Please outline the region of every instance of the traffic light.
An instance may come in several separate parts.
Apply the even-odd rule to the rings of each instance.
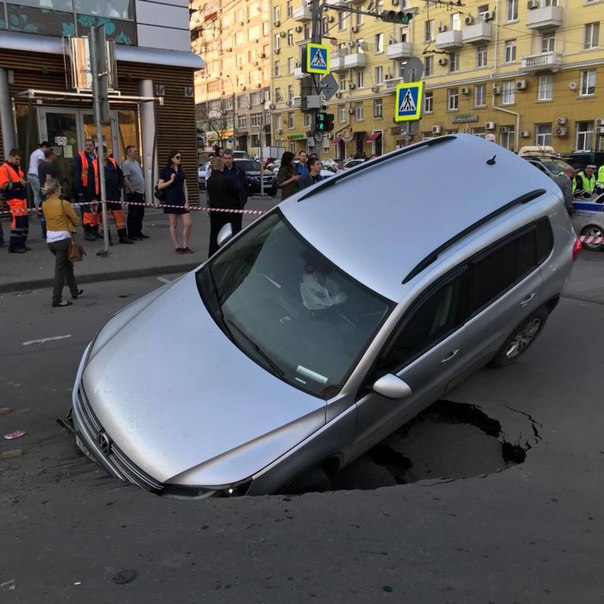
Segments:
[[[378,16],[385,22],[407,25],[413,17],[413,13],[408,12],[389,10],[391,11],[384,11]]]
[[[319,112],[317,115],[316,130],[320,132],[331,132],[334,128],[334,114],[323,112]]]

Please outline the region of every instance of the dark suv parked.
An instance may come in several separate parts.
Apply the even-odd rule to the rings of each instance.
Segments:
[[[247,159],[234,159],[234,164],[245,173],[248,190],[248,194],[253,195],[261,192],[261,177],[264,182],[264,192],[274,197],[277,193],[278,189],[277,184],[276,177],[272,172],[268,171],[263,172],[259,163],[253,160]]]

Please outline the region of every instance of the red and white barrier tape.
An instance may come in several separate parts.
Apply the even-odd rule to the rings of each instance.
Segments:
[[[579,238],[582,243],[591,244],[603,244],[604,242],[604,237],[600,236],[580,236]]]
[[[190,205],[188,209],[190,211],[198,211],[215,212],[240,214],[262,215],[266,212],[263,210],[227,209],[219,208],[213,208],[202,206],[194,206]],[[175,205],[156,203],[139,202],[119,201],[109,201],[106,203],[117,203],[125,205],[129,205],[142,206],[156,208],[167,208],[184,209],[184,206],[180,205]],[[97,211],[100,211],[100,201],[96,202],[83,202],[71,203],[72,207],[77,207],[95,205],[95,203],[98,207]],[[0,215],[7,215],[11,214],[11,210],[0,211]],[[26,212],[34,213],[39,210],[36,208],[28,208]]]

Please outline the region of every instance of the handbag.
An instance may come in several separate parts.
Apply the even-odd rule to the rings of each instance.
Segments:
[[[73,234],[72,235],[70,244],[68,250],[67,257],[70,262],[77,262],[81,261],[86,253],[83,247],[78,244],[77,243]]]
[[[163,189],[159,189],[158,185],[155,186],[154,194],[155,198],[160,201],[165,201],[167,192],[167,188]]]

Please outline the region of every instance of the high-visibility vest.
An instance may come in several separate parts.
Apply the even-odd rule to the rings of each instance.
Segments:
[[[597,184],[603,184],[604,186],[604,165],[599,168],[597,178]]]
[[[576,177],[581,179],[582,187],[583,191],[590,194],[593,193],[596,182],[596,178],[593,174],[589,179],[582,170]]]
[[[0,167],[0,188],[8,183],[20,183],[21,180],[24,179],[24,174],[19,166],[15,171],[15,167],[11,165],[7,160]],[[5,195],[10,199],[10,191],[6,190]],[[25,198],[25,194],[23,189],[23,198]]]
[[[78,152],[81,162],[81,182],[84,189],[87,189],[88,185],[88,176],[89,160],[87,154],[84,152]],[[100,192],[99,182],[98,161],[96,157],[92,160],[92,166],[94,171],[95,183],[95,193],[98,195]]]

